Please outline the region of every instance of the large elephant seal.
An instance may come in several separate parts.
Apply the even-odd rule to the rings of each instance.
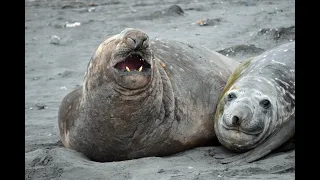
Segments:
[[[225,56],[201,47],[196,47],[180,42],[165,40],[159,40],[151,41],[145,32],[139,29],[127,28],[120,33],[104,41],[97,49],[88,65],[84,79],[83,86],[69,93],[62,101],[59,111],[58,120],[61,138],[64,146],[82,153],[92,160],[101,162],[125,160],[150,156],[161,156],[170,155],[194,147],[204,145],[215,138],[212,119],[214,115],[218,99],[231,73],[240,64]]]
[[[295,42],[290,42],[265,52],[258,56],[242,63],[231,75],[221,96],[217,108],[214,127],[216,135],[220,143],[231,151],[240,152],[246,152],[246,153],[221,161],[225,163],[236,161],[244,162],[252,162],[261,158],[286,143],[294,137],[295,131]]]

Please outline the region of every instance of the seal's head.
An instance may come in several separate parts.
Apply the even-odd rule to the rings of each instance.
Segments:
[[[147,85],[150,80],[152,76],[152,67],[154,64],[148,36],[146,33],[139,29],[133,28],[125,28],[121,33],[111,37],[106,40],[98,47],[88,69],[87,76],[92,76],[92,74],[98,74],[99,71],[107,77],[113,79],[119,85],[123,88],[132,90],[142,88]],[[97,68],[102,68],[100,67],[105,67],[100,70]],[[94,66],[91,70],[91,66]],[[104,63],[104,65],[100,64]],[[90,75],[90,71],[92,72]]]
[[[152,59],[151,50],[149,46],[149,39],[146,33],[138,29],[128,28],[119,33],[119,37],[120,41],[116,47],[115,51],[113,51],[111,58],[111,64],[113,68],[115,76],[116,81],[122,86],[129,89],[133,89],[140,88],[144,86],[149,82],[151,75],[151,64]]]
[[[223,145],[229,149],[237,152],[241,152],[249,150],[255,147],[267,137],[269,133],[268,130],[272,121],[276,118],[276,99],[269,87],[265,87],[269,83],[260,83],[265,80],[261,78],[254,78],[250,77],[248,78],[244,78],[230,86],[230,89],[225,92],[219,103],[218,112],[216,115],[216,119],[215,128],[218,139]]]

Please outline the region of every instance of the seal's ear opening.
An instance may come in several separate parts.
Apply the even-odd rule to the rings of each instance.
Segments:
[[[151,67],[149,63],[143,59],[140,55],[136,54],[129,56],[122,61],[116,64],[115,67],[117,69],[123,71],[129,71],[129,72],[133,70],[138,71],[140,72],[149,70]]]

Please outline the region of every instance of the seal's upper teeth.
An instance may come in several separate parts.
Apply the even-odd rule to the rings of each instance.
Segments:
[[[138,69],[140,73],[142,70],[142,66]]]
[[[126,65],[126,69],[129,73],[130,71],[130,70]]]

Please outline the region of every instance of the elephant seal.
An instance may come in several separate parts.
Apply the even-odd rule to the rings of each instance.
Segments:
[[[230,75],[240,63],[220,54],[201,47],[197,47],[185,43],[167,40],[150,40],[147,34],[140,29],[126,28],[122,32],[107,39],[99,46],[89,62],[82,86],[66,95],[63,99],[59,108],[58,121],[61,139],[64,146],[82,153],[92,160],[101,162],[126,160],[152,156],[164,156],[169,155],[209,143],[215,138],[212,119],[214,115],[218,99]]]
[[[243,162],[252,162],[261,158],[294,138],[295,130],[295,42],[291,42],[279,46],[263,53],[240,64],[230,77],[225,87],[218,103],[215,119],[214,127],[217,138],[221,144],[231,151],[243,153],[234,157],[224,159],[222,163],[229,163],[234,161]]]

